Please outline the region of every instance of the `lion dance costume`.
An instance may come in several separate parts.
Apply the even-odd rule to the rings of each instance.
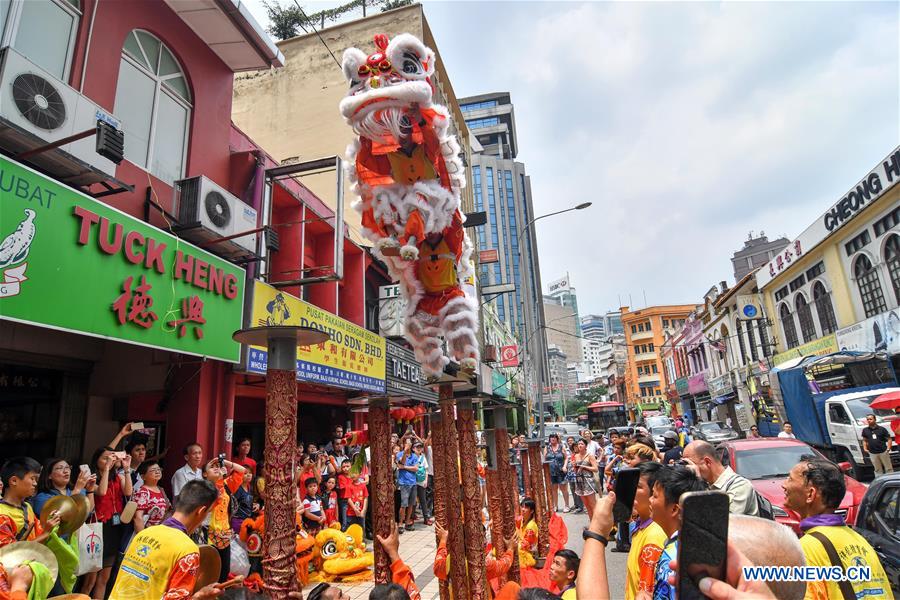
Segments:
[[[353,206],[362,215],[363,234],[374,243],[373,253],[386,264],[407,302],[406,336],[428,376],[439,377],[450,359],[443,353],[441,337],[446,339],[449,351],[464,370],[473,371],[478,363],[477,306],[462,287],[464,282],[473,280],[472,245],[463,228],[464,217],[460,209],[460,192],[466,183],[458,144],[450,129],[450,115],[445,107],[432,103],[433,87],[430,79],[435,69],[435,53],[411,34],[402,34],[389,41],[386,35],[375,35],[376,52],[368,55],[355,47],[345,50],[342,66],[350,88],[339,109],[358,137],[348,148],[349,176],[359,200]]]

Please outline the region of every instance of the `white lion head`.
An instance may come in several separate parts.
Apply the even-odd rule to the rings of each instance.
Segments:
[[[430,80],[435,68],[435,53],[414,36],[404,33],[391,40],[384,34],[376,35],[374,39],[376,51],[369,55],[356,48],[348,48],[343,55],[342,68],[349,85],[347,96],[340,102],[340,111],[349,124],[362,136],[377,138],[396,133],[404,110],[416,104],[421,108],[430,108],[432,101],[432,86]]]

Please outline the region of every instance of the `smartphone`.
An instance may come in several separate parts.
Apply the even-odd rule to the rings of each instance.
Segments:
[[[85,464],[81,464],[79,468],[81,472],[85,473],[90,474],[90,469],[89,465]]]
[[[139,430],[144,429],[144,423],[142,422],[136,422],[132,423],[132,431],[136,431]]]
[[[616,496],[616,501],[613,510],[614,522],[621,523],[629,521],[632,515],[635,496],[640,477],[640,470],[635,468],[622,468],[617,473],[614,489]]]
[[[681,600],[699,600],[704,598],[697,585],[700,579],[708,576],[725,581],[729,514],[729,496],[721,491],[687,492],[680,499],[682,518],[682,524],[679,535],[677,597]]]
[[[127,455],[125,451],[115,451],[113,454],[115,458],[119,459],[124,460],[126,456]]]

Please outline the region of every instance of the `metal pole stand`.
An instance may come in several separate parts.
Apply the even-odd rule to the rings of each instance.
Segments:
[[[239,330],[232,335],[238,343],[268,348],[266,388],[264,464],[266,487],[265,531],[263,538],[263,579],[271,598],[278,600],[287,599],[289,593],[298,591],[298,579],[296,571],[296,517],[295,494],[293,485],[297,443],[297,386],[296,373],[297,347],[318,344],[330,339],[327,334],[311,328],[295,326],[273,326]]]

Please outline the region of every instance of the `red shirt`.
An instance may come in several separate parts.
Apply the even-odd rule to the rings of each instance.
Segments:
[[[339,496],[342,500],[348,498],[350,490],[354,484],[353,480],[349,477],[343,474],[339,474],[337,477],[337,480]]]
[[[121,514],[124,507],[124,498],[121,484],[117,473],[111,471],[108,476],[108,486],[107,493],[103,495],[99,495],[99,489],[95,494],[95,514],[97,519],[101,524],[111,520],[114,514]]]
[[[137,506],[137,510],[140,510],[147,519],[146,527],[162,524],[165,515],[169,508],[170,503],[164,491],[160,487],[159,491],[153,491],[144,485],[135,493],[133,498]]]
[[[322,496],[322,505],[326,518],[325,525],[327,526],[338,521],[338,497],[336,489]]]
[[[368,497],[368,491],[366,486],[359,484],[352,484],[350,489],[348,491],[347,499],[351,500],[362,508],[363,501]],[[365,511],[358,515],[351,505],[348,502],[347,511],[348,516],[357,517],[365,517]]]

